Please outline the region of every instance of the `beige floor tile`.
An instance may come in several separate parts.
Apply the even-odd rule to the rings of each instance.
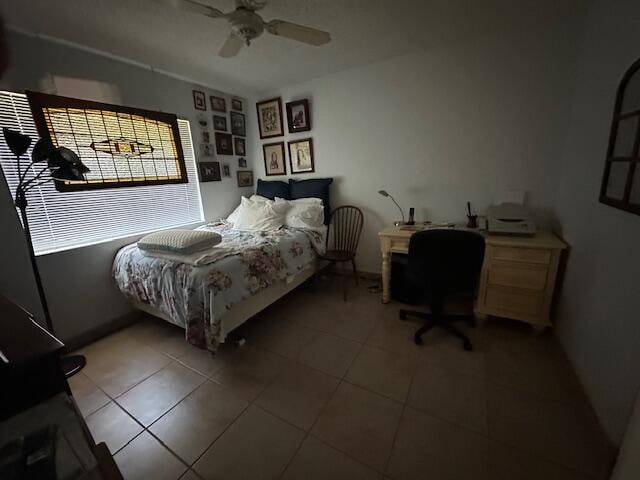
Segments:
[[[304,348],[300,354],[299,361],[306,365],[331,375],[338,377],[343,377],[361,348],[361,344],[329,334],[323,333],[319,333],[317,337],[308,345]]]
[[[289,361],[280,356],[250,345],[246,345],[240,348],[232,347],[221,349],[218,353],[220,363],[211,374],[211,379],[229,389],[234,393],[248,401],[253,401],[273,380]]]
[[[150,427],[150,431],[190,466],[238,416],[249,404],[220,386],[208,380],[190,394],[171,410]]]
[[[364,346],[349,369],[345,379],[350,382],[402,402],[406,399],[416,363],[412,356],[405,355],[391,352],[374,347]]]
[[[180,478],[180,480],[200,480],[200,478],[196,473],[191,470],[187,470]]]
[[[322,307],[317,309],[317,299],[311,299],[312,303],[305,313],[299,317],[298,322],[303,325],[344,338],[362,343],[368,338],[375,326],[377,318],[372,314],[374,305],[362,302],[347,301],[343,302],[341,293],[340,295],[321,302]]]
[[[185,330],[164,320],[145,315],[142,320],[125,329],[124,332],[141,342],[160,352],[165,353],[174,357],[178,357],[184,353],[190,346],[185,337]]]
[[[398,310],[397,306],[383,305],[382,308],[387,309],[383,314],[378,314],[378,320],[373,330],[365,342],[368,345],[380,348],[404,355],[415,356],[420,353],[421,347],[414,344],[414,333],[420,327],[416,323],[400,320],[398,316]]]
[[[493,439],[575,470],[594,475],[602,475],[607,467],[607,456],[600,436],[587,413],[585,408],[564,405],[560,403],[537,399],[532,395],[515,390],[488,384],[488,418],[489,436]]]
[[[86,356],[87,364],[83,370],[84,374],[111,397],[116,397],[159,370],[171,362],[171,358],[143,344],[122,332],[118,332],[87,347],[80,352]]]
[[[342,451],[379,471],[383,470],[392,447],[393,439],[402,409],[402,404],[344,382],[339,385],[336,392],[312,429],[313,434],[330,445]]]
[[[141,426],[137,423],[114,402],[111,402],[87,417],[86,422],[96,443],[105,442],[111,453],[114,454],[118,451],[143,430]]]
[[[250,406],[204,454],[193,467],[195,471],[205,479],[245,480],[250,479],[273,479],[279,477],[296,451],[304,436],[302,431],[271,415],[255,406]]]
[[[298,364],[293,364],[286,367],[266,390],[256,399],[255,403],[270,412],[305,430],[309,430],[338,385],[339,380],[331,376]]]
[[[143,432],[117,454],[114,458],[125,480],[176,480],[186,471],[187,467],[176,457],[168,450],[159,443],[153,436],[146,432]]]
[[[293,322],[279,321],[270,321],[262,328],[255,328],[252,332],[248,334],[248,341],[265,349],[270,351],[292,359],[297,359],[302,349],[307,345],[318,335],[317,331]]]
[[[593,478],[552,463],[518,450],[496,442],[490,442],[489,447],[489,467],[492,480],[589,480]]]
[[[523,350],[515,352],[505,349],[496,349],[486,353],[487,369],[487,379],[492,382],[524,391],[546,399],[568,404],[585,403],[586,400],[579,385],[577,378],[564,358],[549,353],[543,350]]]
[[[309,436],[305,440],[302,446],[290,464],[282,478],[284,480],[297,480],[301,479],[310,480],[373,480],[382,478],[380,473],[355,461],[344,454],[328,446],[316,438]]]
[[[218,355],[211,352],[205,349],[201,349],[194,346],[189,345],[188,348],[176,359],[181,363],[190,368],[195,370],[205,376],[210,376],[213,371],[218,368],[221,362]]]
[[[105,393],[101,390],[81,372],[68,379],[68,382],[77,405],[81,412],[85,417],[94,412],[108,403],[109,399]]]
[[[387,470],[387,474],[395,480],[441,479],[445,480],[489,480],[488,471],[488,441],[485,437],[453,424],[407,407],[402,417]]]
[[[165,413],[206,380],[204,377],[178,363],[174,362],[145,380],[121,396],[116,401],[142,424],[148,426]]]
[[[424,364],[417,368],[406,404],[441,418],[482,433],[487,434],[486,386],[484,381],[475,377],[445,370],[435,366]]]

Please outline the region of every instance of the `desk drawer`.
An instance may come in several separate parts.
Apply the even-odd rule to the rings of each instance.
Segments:
[[[545,265],[541,265],[512,262],[492,262],[489,267],[488,276],[489,285],[494,285],[527,289],[537,291],[542,291],[545,289],[548,270]]]
[[[523,262],[542,264],[549,264],[551,257],[551,250],[545,249],[528,248],[495,246],[491,246],[489,250],[489,255],[492,260],[497,260]]]
[[[544,299],[544,294],[531,292],[525,290],[509,289],[505,289],[498,287],[490,287],[487,289],[485,301],[487,307],[500,311],[504,311],[536,316],[540,313]]]
[[[409,238],[391,238],[390,243],[390,251],[398,253],[407,253],[409,245]]]

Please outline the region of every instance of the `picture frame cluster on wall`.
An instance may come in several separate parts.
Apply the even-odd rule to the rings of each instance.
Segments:
[[[313,151],[313,142],[312,138],[305,138],[287,142],[289,154],[289,170],[291,174],[313,173],[315,170]],[[263,153],[266,176],[279,176],[287,174],[285,149],[285,142],[275,142],[273,143],[263,144]]]
[[[272,138],[284,135],[281,97],[276,97],[256,103],[260,139]],[[311,137],[291,140],[287,142],[289,161],[289,170],[291,174],[311,173],[315,171],[313,141]],[[311,122],[308,99],[301,99],[286,103],[287,122],[288,134],[294,134],[311,130]],[[263,144],[263,157],[266,176],[279,176],[287,174],[285,146],[285,141]]]
[[[198,174],[201,182],[221,181],[222,177],[230,178],[232,174],[231,165],[227,162],[208,161],[218,155],[238,155],[238,169],[247,169],[246,152],[246,122],[243,99],[235,97],[228,97],[221,94],[211,94],[209,98],[209,107],[214,114],[197,113],[197,122],[201,130],[200,138],[201,142],[198,151]],[[194,109],[205,112],[207,111],[207,96],[204,91],[193,90]],[[253,186],[253,172],[249,170],[238,170],[238,187]],[[213,138],[210,133],[209,123],[212,119]],[[227,107],[228,101],[230,105],[229,111]]]

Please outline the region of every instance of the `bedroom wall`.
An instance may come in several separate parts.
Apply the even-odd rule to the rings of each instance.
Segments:
[[[15,91],[34,90],[74,97],[174,113],[190,120],[194,146],[200,145],[200,129],[197,124],[198,112],[193,108],[192,89],[204,90],[207,95],[220,92],[113,59],[19,33],[10,32],[9,38],[12,60],[11,66],[0,83],[0,88]],[[111,263],[116,252],[120,247],[137,239],[132,237],[37,257],[57,335],[65,341],[73,341],[108,327],[114,321],[133,311],[117,290],[111,277]],[[7,246],[2,249],[3,265],[12,265],[12,269],[5,269],[0,284],[1,291],[33,311],[40,311],[27,256],[19,254],[27,248],[24,239],[15,231],[19,224],[4,180],[0,185],[0,217],[4,229],[9,229]],[[250,194],[253,189],[238,189],[236,181],[237,156],[221,156],[215,160],[230,162],[233,177],[221,181],[200,184],[205,215],[205,219],[216,219],[226,215],[238,204],[241,194]],[[234,96],[245,99],[245,112],[252,104],[241,91],[231,91]],[[248,114],[247,119],[248,135],[253,135],[254,115]],[[213,142],[212,112],[209,106],[206,114]],[[251,157],[247,157],[248,167],[252,168]],[[228,108],[230,95],[225,94]]]
[[[599,0],[594,2],[588,16],[567,139],[562,157],[563,168],[560,172],[556,205],[564,236],[571,247],[558,312],[558,334],[610,438],[618,445],[624,433],[640,383],[640,325],[638,321],[640,302],[638,279],[640,271],[640,217],[599,203],[598,198],[613,111],[616,90],[623,73],[640,55],[640,35],[636,19],[640,17],[640,4],[636,2],[611,2]]]
[[[571,18],[558,17],[537,22],[534,26],[502,31],[352,69],[267,93],[262,98],[281,96],[284,102],[308,97],[311,104],[312,131],[286,136],[285,140],[313,137],[316,172],[298,178],[335,177],[332,189],[333,205],[352,204],[359,206],[365,212],[365,226],[358,256],[359,267],[364,271],[380,272],[380,259],[377,232],[401,216],[390,200],[377,195],[379,189],[387,189],[404,208],[415,207],[417,220],[448,221],[466,221],[466,202],[470,200],[475,211],[482,213],[488,205],[501,199],[508,190],[525,190],[529,204],[543,223],[552,221],[560,151],[567,121],[574,70],[575,50],[583,13],[577,10]],[[275,180],[288,177],[263,177],[262,144],[282,140],[278,138],[261,141],[255,135],[256,172],[261,178]]]

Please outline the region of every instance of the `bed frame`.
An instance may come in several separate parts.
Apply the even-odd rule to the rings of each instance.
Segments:
[[[222,343],[224,343],[229,333],[244,323],[258,313],[294,289],[315,274],[318,270],[319,261],[315,261],[308,264],[306,268],[282,281],[277,283],[238,303],[233,306],[222,319],[221,324],[221,331]],[[134,307],[140,310],[183,328],[184,326],[175,321],[155,307],[136,301],[131,301]],[[214,294],[210,292],[210,297]],[[214,298],[210,298],[211,303]]]

